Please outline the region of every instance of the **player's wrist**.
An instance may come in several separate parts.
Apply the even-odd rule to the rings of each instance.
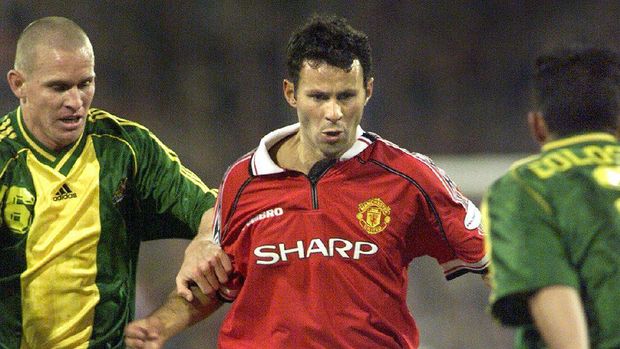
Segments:
[[[148,317],[148,319],[150,328],[157,334],[157,338],[163,342],[165,342],[180,332],[185,328],[184,324],[181,318],[177,318],[174,311],[165,307],[161,309]]]
[[[188,245],[185,250],[185,255],[191,254],[193,249],[203,249],[212,245],[216,246],[217,245],[210,237],[204,236],[196,236]]]

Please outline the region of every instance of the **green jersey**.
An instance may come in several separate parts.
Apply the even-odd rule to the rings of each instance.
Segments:
[[[193,238],[203,213],[214,205],[215,192],[210,190],[191,172],[181,165],[176,155],[143,126],[114,116],[102,110],[89,109],[84,133],[72,147],[57,153],[49,151],[25,129],[20,108],[0,118],[0,348],[123,348],[123,329],[134,313],[136,265],[140,241],[161,238]]]
[[[487,193],[483,202],[483,212],[492,257],[491,270],[492,279],[491,308],[493,315],[505,324],[519,326],[515,343],[517,348],[545,348],[542,340],[532,323],[527,304],[527,297],[540,288],[552,285],[565,285],[579,290],[588,320],[590,340],[593,348],[620,348],[620,144],[612,135],[601,133],[590,133],[557,140],[546,144],[540,154],[515,163],[507,174],[494,183]]]

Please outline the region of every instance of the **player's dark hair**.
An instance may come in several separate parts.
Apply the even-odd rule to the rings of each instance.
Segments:
[[[585,49],[564,49],[548,55],[543,55],[537,58],[535,66],[534,96],[539,109],[543,113],[550,132],[560,136],[566,136],[591,131],[615,131],[619,114],[620,80],[620,62],[616,54],[606,49],[594,48]]]
[[[355,58],[359,60],[363,69],[364,87],[373,74],[371,50],[367,35],[351,27],[344,18],[330,15],[322,15],[314,14],[309,21],[299,28],[291,35],[287,47],[287,64],[289,79],[297,86],[302,65],[307,60],[325,62],[329,64],[346,70],[350,69]]]

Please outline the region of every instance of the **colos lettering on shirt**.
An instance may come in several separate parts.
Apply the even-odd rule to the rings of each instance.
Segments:
[[[264,137],[257,150],[243,157],[228,170],[222,184],[216,213],[215,238],[233,259],[236,277],[232,284],[239,290],[226,294],[233,304],[221,328],[219,343],[222,348],[266,347],[275,348],[301,347],[360,348],[417,348],[419,342],[416,326],[407,306],[408,265],[417,257],[429,255],[442,267],[448,280],[468,272],[483,273],[489,261],[483,252],[483,239],[478,208],[460,193],[453,182],[425,156],[408,152],[377,136],[357,129],[357,141],[339,160],[316,165],[308,175],[279,168],[268,155],[269,147],[298,129],[298,125],[292,125],[275,131]]]
[[[611,166],[616,164],[620,155],[620,148],[616,145],[608,145],[604,146],[594,145],[589,145],[579,149],[561,149],[543,156],[539,159],[528,164],[528,168],[537,175],[540,179],[546,179],[551,177],[555,174],[565,172],[574,167],[596,165],[606,165]]]

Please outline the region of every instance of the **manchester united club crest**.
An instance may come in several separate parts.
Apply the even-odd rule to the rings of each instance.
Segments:
[[[372,198],[358,205],[359,211],[356,216],[361,226],[370,234],[377,234],[383,231],[391,221],[390,214],[391,209],[379,198]]]

